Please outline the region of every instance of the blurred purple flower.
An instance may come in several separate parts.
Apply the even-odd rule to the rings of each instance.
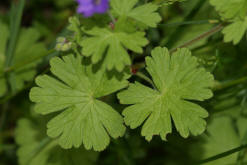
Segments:
[[[95,13],[99,13],[100,14],[104,13],[108,10],[109,6],[109,0],[77,0],[77,1],[79,5],[78,10],[77,8],[77,12],[82,14],[86,17],[89,17],[95,14]]]

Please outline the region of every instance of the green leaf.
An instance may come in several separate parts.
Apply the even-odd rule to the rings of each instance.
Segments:
[[[111,69],[115,68],[119,71],[122,71],[126,65],[130,65],[131,61],[128,53],[126,49],[128,49],[134,52],[138,53],[142,53],[143,51],[142,47],[148,44],[148,40],[144,37],[146,33],[142,32],[127,33],[123,32],[113,32],[107,29],[103,28],[93,28],[92,30],[86,31],[86,33],[91,36],[85,39],[81,42],[81,46],[83,47],[83,55],[88,56],[92,56],[92,61],[94,64],[98,62],[104,57],[104,62],[105,63],[108,70],[113,70]],[[105,54],[105,58],[104,56],[104,52]]]
[[[212,4],[215,8],[217,12],[218,11],[223,20],[229,20],[238,18],[244,19],[246,15],[247,5],[247,1],[245,0],[220,0],[222,1],[216,0],[210,0],[211,6]]]
[[[78,147],[83,143],[86,149],[90,149],[92,148],[97,151],[104,150],[110,141],[109,136],[116,138],[123,136],[125,129],[123,122],[122,116],[107,104],[97,99],[117,91],[127,86],[129,81],[124,80],[124,77],[119,77],[120,74],[115,72],[105,72],[103,69],[99,70],[93,65],[86,63],[85,60],[83,66],[81,62],[83,58],[79,57],[75,57],[72,55],[67,55],[61,59],[57,57],[52,59],[50,63],[51,65],[51,71],[59,80],[47,75],[39,76],[36,80],[36,84],[40,87],[35,87],[31,89],[30,96],[31,100],[37,103],[35,110],[42,115],[62,111],[48,123],[48,135],[53,138],[58,138],[58,142],[62,147],[67,149],[73,146]]]
[[[137,82],[134,84],[130,84],[128,89],[118,94],[121,103],[126,104],[133,104],[126,108],[123,112],[125,123],[133,129],[138,127],[145,121],[141,132],[142,136],[145,136],[146,140],[150,141],[153,135],[160,135],[163,140],[166,140],[166,135],[172,132],[171,118],[174,122],[176,128],[182,137],[187,138],[191,132],[194,135],[200,135],[205,129],[206,123],[204,119],[208,116],[207,111],[195,103],[190,102],[190,100],[202,101],[211,97],[212,97],[212,92],[209,88],[213,85],[213,76],[202,68],[199,68],[198,63],[196,58],[191,56],[191,52],[187,49],[180,49],[171,56],[166,48],[157,47],[152,52],[152,57],[146,57],[147,70],[153,79],[156,89],[152,89]]]
[[[7,25],[6,25],[0,21],[0,37],[1,35],[0,44],[0,74],[3,74],[4,70],[5,58],[5,54],[7,39],[8,41],[9,31]],[[4,75],[0,76],[0,97],[4,95],[7,91],[7,87],[5,78],[2,76]]]
[[[15,87],[18,90],[22,89],[25,81],[31,81],[35,75],[36,74],[36,70],[35,69],[37,65],[40,61],[39,58],[47,54],[47,49],[46,49],[44,44],[40,42],[37,42],[40,38],[41,37],[39,33],[36,29],[30,28],[28,29],[22,29],[19,38],[16,49],[16,54],[13,59],[13,65],[20,65],[24,62],[28,61],[28,63],[14,71],[11,78],[14,82]],[[30,63],[30,59],[35,59],[34,61]]]
[[[131,18],[145,25],[146,26],[153,27],[157,27],[157,25],[161,20],[161,19],[160,15],[156,12],[159,6],[151,3],[149,3],[135,7],[136,3],[137,5],[138,0],[111,0],[111,5],[113,9],[114,13],[115,13],[119,16],[122,16]]]
[[[28,81],[32,80],[36,73],[35,67],[36,67],[39,62],[39,60],[35,60],[34,62],[29,63],[30,59],[37,59],[41,56],[45,54],[46,54],[47,51],[44,44],[40,42],[37,42],[40,38],[41,37],[39,33],[36,29],[31,28],[27,29],[22,29],[18,40],[14,58],[13,59],[13,66],[21,66],[14,70],[10,75],[8,80],[5,78],[3,74],[4,70],[4,64],[6,59],[5,56],[5,50],[7,42],[9,32],[7,28],[9,26],[2,24],[0,24],[0,31],[1,35],[0,48],[0,75],[1,73],[0,82],[1,86],[0,87],[0,96],[3,96],[7,91],[7,81],[9,81],[12,88],[13,89],[19,90],[23,88],[26,81]]]
[[[20,165],[59,165],[78,164],[89,165],[93,164],[97,158],[98,153],[91,151],[87,151],[83,148],[77,149],[64,150],[60,148],[56,140],[52,140],[47,137],[45,131],[45,121],[36,117],[31,120],[31,119],[24,118],[19,120],[16,130],[16,141],[19,146],[17,152],[18,160]]]
[[[214,117],[213,119],[208,126],[207,131],[208,133],[203,138],[205,142],[204,142],[202,146],[203,152],[202,158],[208,158],[227,151],[240,146],[241,144],[242,139],[247,127],[247,119],[241,117],[237,120],[236,125],[234,122],[230,117],[226,116],[217,116],[219,117]],[[235,164],[237,160],[238,154],[237,152],[235,153],[227,156],[204,164],[207,165],[214,165],[227,164]]]
[[[7,25],[0,21],[0,34],[1,38],[0,43],[0,62],[1,62],[0,64],[2,64],[3,60],[4,62],[5,56],[6,45],[9,35],[9,30]]]
[[[205,140],[206,140],[206,142],[203,146],[204,152],[203,157],[207,158],[226,151],[234,148],[239,146],[239,138],[236,133],[232,122],[230,118],[226,117],[220,117],[209,124],[207,130],[209,134]],[[230,163],[234,163],[237,157],[236,153],[227,157],[219,159],[206,164],[211,165],[225,164],[225,162]]]
[[[243,37],[247,29],[247,12],[246,14],[247,8],[247,0],[221,0],[223,1],[215,0],[210,0],[210,2],[216,9],[223,20],[227,20],[230,21],[230,24],[225,27],[222,32],[224,35],[224,41],[227,42],[233,42],[234,44],[238,44]]]
[[[231,42],[231,41],[235,44],[239,43],[240,41],[243,37],[247,29],[247,18],[246,16],[244,21],[240,20],[238,20],[230,24],[224,28],[222,32],[224,35],[224,41],[227,42]]]

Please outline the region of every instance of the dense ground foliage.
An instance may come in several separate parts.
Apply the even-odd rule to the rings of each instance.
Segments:
[[[199,164],[214,165],[247,165],[247,26],[247,0],[76,0],[37,0],[33,1],[17,0],[17,1],[0,1],[0,165],[114,165],[195,165]]]

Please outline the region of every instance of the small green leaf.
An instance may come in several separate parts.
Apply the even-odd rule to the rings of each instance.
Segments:
[[[244,21],[240,20],[238,20],[230,24],[224,28],[222,32],[224,35],[224,41],[227,42],[231,42],[231,40],[234,44],[238,44],[243,37],[247,29],[247,16]]]
[[[230,24],[225,27],[222,32],[224,35],[224,41],[227,42],[233,42],[235,45],[238,44],[243,37],[247,29],[247,12],[246,14],[247,8],[247,0],[221,0],[223,1],[215,0],[210,0],[210,3],[215,7],[222,19],[222,20],[226,20],[230,22]]]
[[[45,120],[41,120],[40,118],[36,117],[31,119],[24,118],[19,120],[17,126],[15,139],[19,147],[17,151],[18,161],[20,165],[66,165],[71,164],[71,160],[73,160],[73,164],[78,164],[89,165],[93,165],[98,156],[96,152],[91,151],[87,151],[83,148],[77,149],[64,150],[60,148],[56,140],[52,140],[47,137],[45,130]]]
[[[35,67],[36,67],[40,60],[38,60],[40,56],[42,56],[47,53],[47,51],[44,44],[40,42],[37,42],[40,38],[41,37],[39,33],[36,29],[31,28],[27,29],[21,29],[21,31],[17,44],[14,57],[13,58],[12,62],[13,66],[20,66],[11,73],[8,80],[5,78],[3,74],[4,70],[4,64],[6,61],[5,54],[5,50],[9,33],[8,29],[8,26],[2,23],[0,23],[0,33],[1,37],[0,46],[0,75],[1,73],[0,82],[1,86],[0,87],[0,96],[3,96],[7,91],[7,81],[9,81],[12,88],[13,89],[19,90],[23,88],[26,81],[28,81],[32,80],[36,73]],[[30,59],[34,59],[34,62],[30,62],[29,63]]]
[[[247,5],[247,1],[245,0],[214,0],[210,0],[211,6],[212,4],[215,8],[217,12],[218,11],[223,20],[229,20],[238,18],[243,19],[244,19],[246,15]]]
[[[160,15],[156,12],[159,6],[151,3],[149,3],[135,7],[136,3],[137,5],[138,0],[111,0],[111,5],[113,9],[114,13],[115,13],[119,16],[129,17],[147,26],[152,27],[156,27],[157,25],[161,20],[161,19]]]
[[[148,40],[144,37],[146,33],[142,32],[127,33],[123,32],[113,32],[107,29],[103,28],[93,28],[92,30],[86,31],[86,33],[91,36],[85,39],[81,42],[81,46],[83,47],[83,55],[88,56],[92,56],[92,62],[94,63],[98,63],[104,56],[104,63],[105,63],[108,70],[113,70],[111,69],[115,68],[119,71],[122,71],[125,67],[126,65],[130,65],[131,61],[128,53],[126,49],[128,49],[134,52],[138,53],[142,53],[143,51],[142,47],[148,44]],[[106,53],[105,58],[104,55],[105,51]]]
[[[141,134],[149,141],[151,140],[153,135],[160,135],[163,140],[166,140],[166,135],[172,132],[171,120],[173,119],[175,126],[182,137],[187,138],[191,132],[194,135],[199,135],[205,130],[206,124],[205,119],[208,115],[207,111],[195,103],[189,102],[192,100],[202,101],[211,97],[212,97],[212,92],[209,88],[213,85],[213,76],[202,68],[199,68],[198,63],[196,58],[191,56],[191,52],[187,49],[180,49],[172,55],[170,55],[167,49],[158,47],[152,51],[152,57],[146,57],[147,70],[153,79],[156,89],[152,89],[139,83],[131,84],[128,89],[118,94],[121,104],[133,104],[126,108],[123,112],[125,123],[133,129],[139,127],[144,121]]]
[[[230,117],[225,115],[221,116],[214,116],[207,129],[207,134],[203,138],[204,141],[202,145],[203,152],[202,155],[202,159],[208,158],[227,151],[240,146],[243,139],[244,134],[246,130],[247,122],[246,118],[240,117],[238,118],[236,124],[232,118]],[[227,161],[227,164],[236,164],[237,159],[238,155],[238,152],[235,153],[227,156],[216,160],[205,163],[205,165],[218,165],[225,164]],[[197,146],[199,146],[198,143]]]
[[[104,150],[110,141],[109,136],[116,138],[123,136],[125,129],[121,115],[117,112],[109,105],[97,99],[117,91],[127,86],[128,82],[122,77],[117,77],[115,72],[105,72],[103,69],[99,70],[93,65],[85,63],[82,65],[82,57],[75,57],[72,55],[67,55],[61,59],[57,57],[52,59],[50,63],[51,65],[51,71],[59,80],[47,75],[39,76],[36,80],[36,84],[40,87],[35,87],[31,89],[30,96],[31,100],[37,103],[35,110],[41,114],[47,114],[62,111],[48,123],[48,135],[53,138],[58,138],[58,142],[62,147],[67,149],[73,146],[80,147],[82,142],[87,150],[92,148],[97,151]]]

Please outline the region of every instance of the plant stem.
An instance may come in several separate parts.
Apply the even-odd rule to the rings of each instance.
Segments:
[[[190,46],[191,45],[200,40],[213,35],[214,34],[222,30],[224,26],[221,24],[218,25],[210,30],[206,32],[191,40],[187,42],[186,42],[183,44],[175,48],[170,50],[171,53],[175,52],[177,49]]]
[[[214,87],[213,88],[214,91],[219,90],[220,90],[231,87],[235,85],[237,85],[243,83],[247,81],[247,76],[243,77],[239,79],[231,81],[225,83],[221,83],[219,84]]]
[[[133,74],[140,78],[151,84],[154,88],[155,86],[152,80],[144,74],[143,73],[139,71],[140,72],[138,72],[135,74]]]
[[[217,20],[200,20],[196,21],[188,21],[178,22],[163,24],[158,24],[158,26],[165,27],[172,27],[177,26],[188,25],[203,24],[214,24],[220,22]]]
[[[112,15],[110,11],[107,11],[107,13],[111,19],[113,24],[116,24],[116,20],[113,15]]]
[[[25,61],[20,63],[7,68],[4,70],[4,73],[0,73],[0,77],[1,79],[4,75],[5,74],[16,70],[22,68],[22,67],[34,62],[38,61],[39,60],[44,57],[48,56],[56,52],[56,50],[54,49],[50,49],[52,50],[49,50],[47,54],[44,54],[38,57],[32,58],[29,59]]]
[[[13,71],[17,69],[21,69],[20,68],[29,64],[37,61],[44,57],[45,57],[56,52],[56,50],[54,49],[52,49],[48,51],[47,54],[44,54],[38,57],[32,58],[29,59],[21,63],[15,65],[11,67],[6,68],[4,71],[5,73]]]
[[[222,153],[216,155],[209,158],[203,160],[196,164],[197,165],[203,164],[219,159],[230,155],[240,151],[246,148],[247,148],[247,144],[243,145],[242,145],[238,147]]]

